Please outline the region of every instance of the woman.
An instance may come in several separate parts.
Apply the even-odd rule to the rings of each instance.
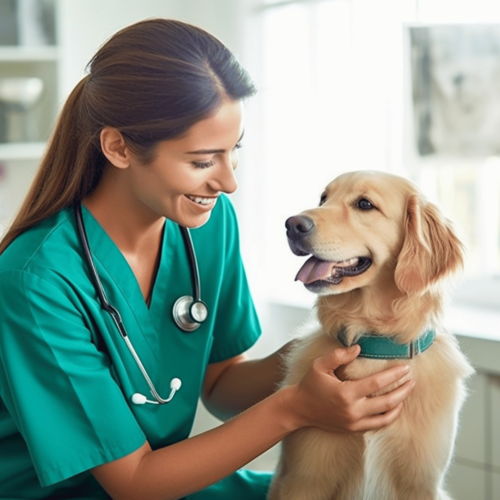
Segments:
[[[256,92],[250,78],[220,41],[200,29],[177,21],[157,19],[137,23],[115,34],[91,60],[89,74],[78,84],[66,103],[33,186],[0,247],[0,498],[211,499],[265,499],[271,475],[237,470],[281,440],[287,434],[305,426],[317,426],[335,432],[363,431],[389,425],[397,416],[412,387],[408,383],[386,396],[367,398],[369,394],[402,378],[406,367],[398,367],[361,381],[341,383],[332,372],[358,355],[358,347],[337,350],[320,359],[300,385],[275,391],[280,379],[280,359],[286,347],[262,360],[246,360],[244,353],[261,335],[240,258],[236,218],[226,195],[237,189],[234,172],[243,131],[244,100]],[[180,226],[190,227],[199,270],[202,297],[209,314],[196,331],[187,334],[174,323],[172,309],[178,297],[193,295],[192,273]],[[228,422],[201,435],[188,439],[199,395],[211,411]],[[169,404],[136,404],[154,396],[138,364],[144,367],[160,397],[174,396]],[[119,312],[127,333],[121,335],[108,308],[106,300]],[[85,255],[83,230],[87,236],[93,265]],[[99,285],[93,277],[94,266],[107,299],[99,298]],[[81,213],[82,229],[76,222]]]

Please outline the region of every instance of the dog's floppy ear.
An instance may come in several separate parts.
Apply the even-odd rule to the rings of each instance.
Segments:
[[[463,266],[463,245],[453,231],[450,221],[444,218],[436,206],[432,204],[421,200],[418,195],[410,195],[407,202],[405,218],[405,235],[403,245],[398,258],[395,273],[395,281],[398,288],[405,293],[412,294],[422,293],[430,286],[442,278],[456,271]]]

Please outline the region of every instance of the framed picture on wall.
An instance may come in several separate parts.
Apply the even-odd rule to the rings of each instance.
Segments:
[[[462,157],[485,157],[500,154],[500,25],[433,25],[429,26],[409,26],[409,54],[414,148],[418,156],[439,155]]]

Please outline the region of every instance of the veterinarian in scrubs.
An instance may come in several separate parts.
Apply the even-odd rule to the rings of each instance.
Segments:
[[[65,105],[34,183],[19,213],[0,245],[0,499],[242,499],[265,499],[272,475],[239,469],[298,428],[314,425],[333,432],[363,431],[388,425],[396,418],[411,388],[408,383],[386,396],[367,398],[370,393],[402,378],[405,367],[398,367],[357,382],[340,382],[332,371],[355,358],[359,348],[339,349],[322,357],[299,385],[276,391],[281,377],[280,360],[288,346],[261,360],[245,360],[244,352],[255,343],[261,332],[239,253],[238,230],[234,209],[226,195],[236,191],[235,173],[244,125],[244,100],[256,91],[247,73],[221,43],[203,30],[175,21],[156,18],[124,28],[104,44],[89,64],[89,74],[77,85]],[[190,228],[201,295],[208,312],[194,331],[184,331],[173,320],[177,298],[194,295],[193,264],[180,226]],[[227,423],[188,440],[200,395],[209,409]],[[171,402],[158,405],[154,391]],[[83,233],[86,237],[90,255],[85,255]]]

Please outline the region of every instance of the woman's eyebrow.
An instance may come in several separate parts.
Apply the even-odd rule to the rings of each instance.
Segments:
[[[186,152],[186,154],[218,154],[227,152],[223,149],[203,149],[199,150]],[[244,135],[244,130],[237,142],[238,143],[242,140]]]

